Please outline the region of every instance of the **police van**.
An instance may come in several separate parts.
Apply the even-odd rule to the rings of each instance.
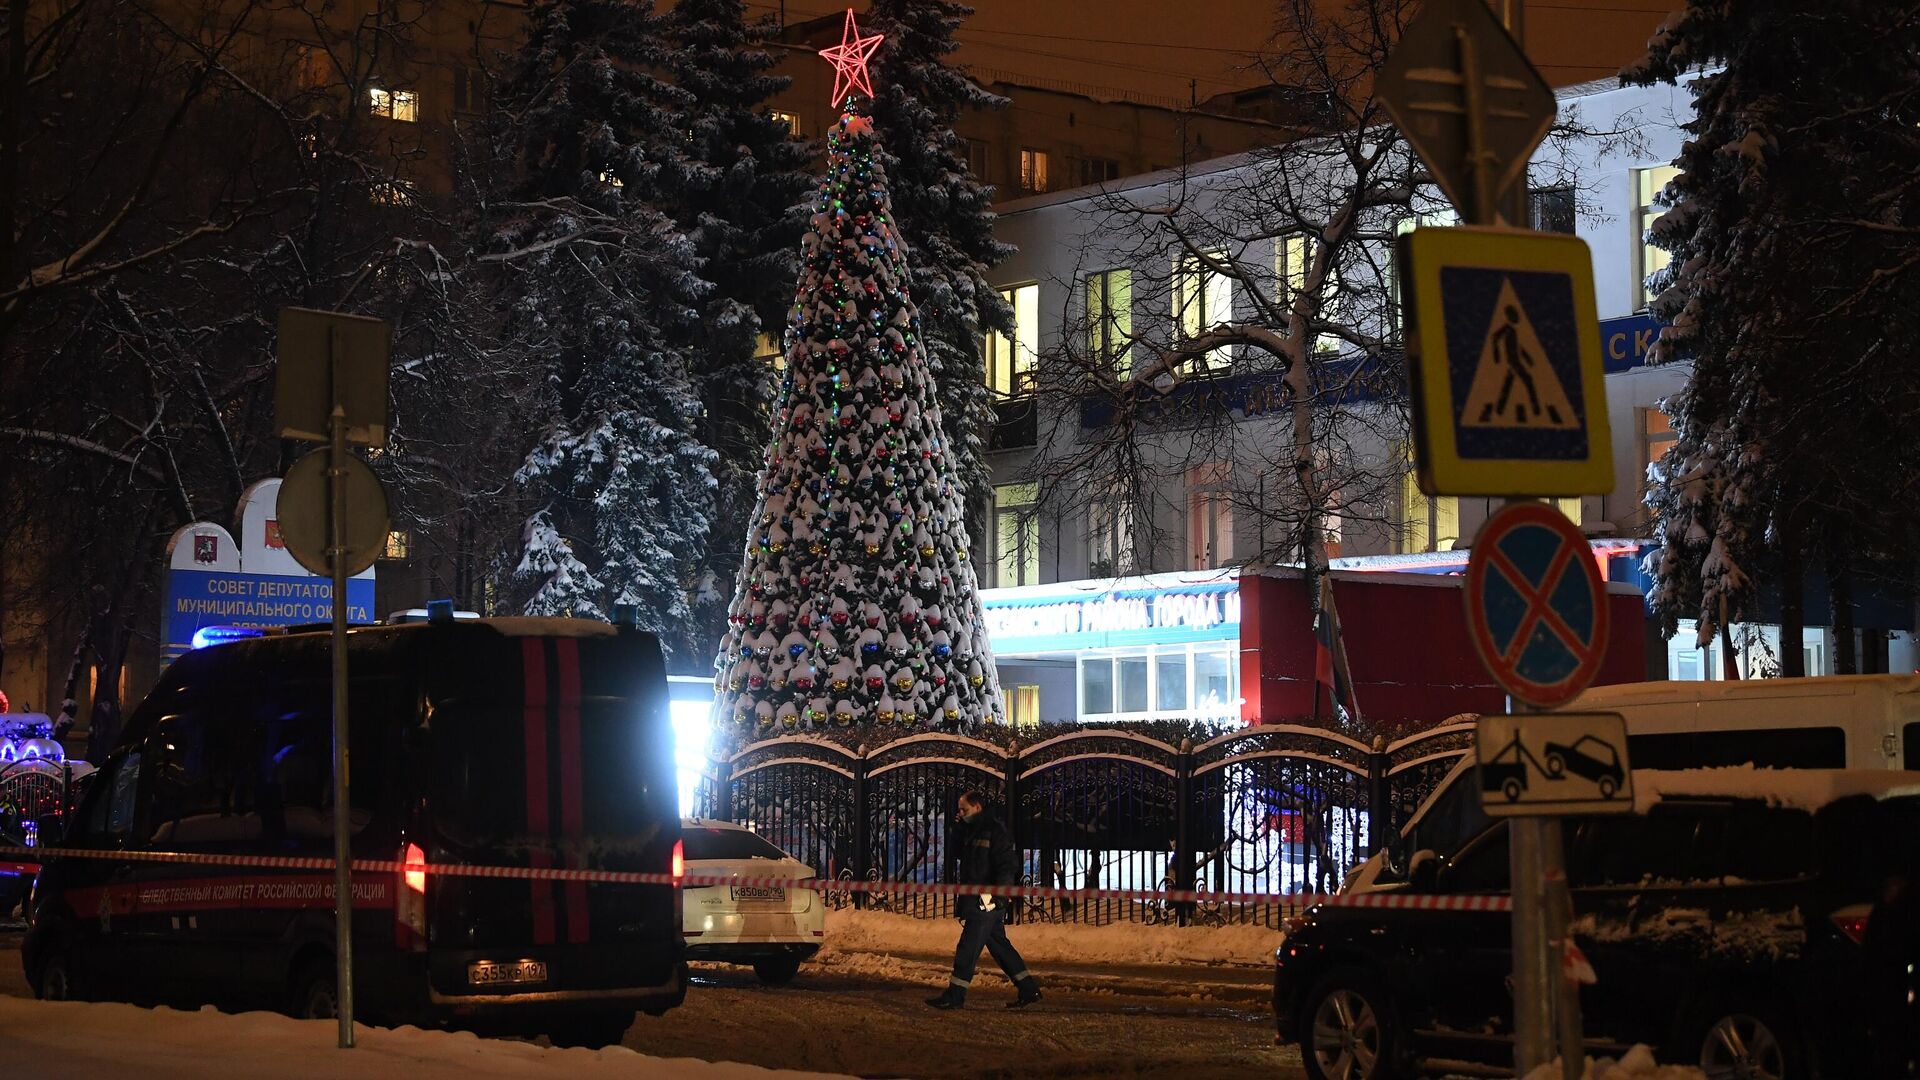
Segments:
[[[681,1003],[685,992],[680,890],[673,886],[519,880],[434,874],[433,863],[679,873],[681,842],[664,658],[652,635],[585,619],[436,620],[350,630],[350,825],[354,858],[427,865],[427,870],[352,876],[355,1012],[374,1022],[456,1025],[482,1031],[547,1035],[558,1045],[616,1044],[639,1010],[658,1014]],[[101,851],[332,858],[331,653],[326,632],[297,632],[232,641],[182,655],[128,720],[123,736],[76,811],[64,845]],[[41,998],[267,1005],[310,1019],[335,1013],[334,893],[332,872],[81,857],[48,860],[36,883],[22,952],[29,982]]]

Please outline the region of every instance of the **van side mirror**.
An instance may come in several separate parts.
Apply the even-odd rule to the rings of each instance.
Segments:
[[[1423,892],[1435,892],[1438,882],[1439,874],[1443,861],[1437,853],[1430,849],[1422,849],[1410,855],[1407,866],[1407,881],[1413,890]]]

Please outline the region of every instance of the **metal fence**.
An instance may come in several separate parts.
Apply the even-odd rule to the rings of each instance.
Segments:
[[[880,882],[948,881],[947,818],[960,791],[979,787],[1006,819],[1023,853],[1025,882],[1067,888],[1191,889],[1275,895],[1337,889],[1344,875],[1401,826],[1471,744],[1471,724],[1449,724],[1394,742],[1363,743],[1329,731],[1289,725],[1262,725],[1179,746],[1133,732],[1090,728],[1014,749],[960,736],[926,733],[859,750],[795,734],[743,746],[702,778],[695,812],[749,826],[823,875]],[[1250,905],[1167,905],[1148,899],[1032,903],[1021,917],[1038,921],[1115,922],[1278,922],[1289,914],[1285,901]],[[930,918],[951,915],[952,897],[882,891],[853,899],[866,906]]]
[[[30,759],[0,765],[0,840],[32,846],[43,838],[50,841],[60,837],[75,791],[73,767],[69,763]]]

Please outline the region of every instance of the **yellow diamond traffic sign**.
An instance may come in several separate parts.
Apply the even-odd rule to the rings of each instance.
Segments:
[[[1554,496],[1610,493],[1614,482],[1590,253],[1584,241],[1567,235],[1492,228],[1418,228],[1400,238],[1396,255],[1405,292],[1405,337],[1421,490],[1433,495]]]

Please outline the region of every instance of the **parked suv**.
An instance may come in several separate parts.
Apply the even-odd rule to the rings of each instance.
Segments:
[[[1575,908],[1574,935],[1599,978],[1580,992],[1589,1043],[1617,1053],[1637,1042],[1654,1045],[1662,1061],[1702,1066],[1709,1077],[1840,1078],[1907,1076],[1920,1049],[1916,964],[1920,964],[1920,773],[1735,769],[1672,773],[1634,771],[1636,814],[1563,820],[1567,870]],[[1511,923],[1508,913],[1319,905],[1291,922],[1276,956],[1274,1007],[1279,1038],[1300,1044],[1308,1073],[1317,1078],[1378,1080],[1459,1062],[1494,1070],[1512,1066]],[[1509,891],[1507,828],[1479,813],[1479,779],[1469,761],[1451,775],[1381,862],[1355,876],[1359,892],[1486,895]]]
[[[671,872],[680,856],[673,744],[662,655],[652,636],[582,619],[501,619],[362,628],[349,632],[352,853],[361,859]],[[547,1034],[560,1044],[617,1043],[636,1011],[663,1012],[685,996],[680,894],[674,886],[531,881],[440,875],[430,871],[353,875],[355,1002],[373,1021],[458,1024],[484,1030]],[[181,656],[127,722],[125,733],[77,810],[66,844],[107,851],[332,857],[330,648],[327,633],[289,633],[217,645]],[[270,1004],[301,1017],[331,1016],[335,995],[332,873],[92,858],[51,859],[38,877],[22,952],[28,980],[39,997]]]

